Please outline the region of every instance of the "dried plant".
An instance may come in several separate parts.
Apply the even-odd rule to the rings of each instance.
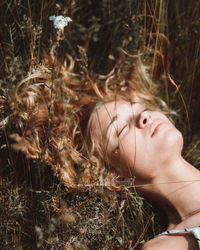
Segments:
[[[63,121],[67,122],[69,117],[73,117],[74,127],[78,124],[75,113],[69,113],[67,108],[74,102],[78,102],[77,97],[69,86],[65,86],[63,82],[73,79],[73,83],[83,81],[82,90],[86,91],[88,86],[92,84],[94,89],[98,76],[102,83],[116,65],[116,60],[119,56],[119,48],[130,56],[139,53],[146,64],[152,64],[150,74],[155,81],[162,96],[170,106],[182,114],[183,119],[177,119],[177,124],[185,135],[187,145],[184,155],[198,167],[200,162],[198,133],[199,121],[199,51],[200,1],[193,0],[184,2],[171,0],[163,1],[104,0],[100,1],[89,0],[85,1],[63,0],[56,3],[49,0],[38,1],[18,0],[11,1],[3,0],[0,4],[0,111],[0,210],[1,214],[0,225],[0,249],[140,249],[141,244],[161,231],[164,226],[156,208],[142,198],[132,189],[124,185],[121,193],[111,192],[100,186],[70,186],[62,182],[61,174],[48,158],[56,142],[49,147],[52,138],[51,115],[56,112],[56,106],[52,106],[61,95],[66,108],[63,112]],[[10,134],[26,131],[28,117],[31,113],[30,109],[22,117],[22,107],[14,94],[28,95],[34,89],[34,85],[48,90],[51,94],[47,108],[46,132],[45,137],[39,140],[35,131],[28,130],[34,141],[20,141],[26,150],[15,155],[9,146]],[[56,156],[61,158],[66,163],[72,164],[74,170],[79,167],[83,169],[86,165],[86,160],[79,155],[71,143],[70,136],[60,146],[60,151],[55,149],[52,158]],[[48,20],[51,15],[71,16],[72,22],[60,33],[54,29],[53,23]],[[53,83],[62,85],[69,88],[69,94],[54,91]],[[62,157],[62,146],[68,149],[69,154]],[[34,143],[38,151],[32,151],[28,142]],[[13,126],[6,127],[7,119],[12,119]],[[17,128],[17,118],[22,122]],[[62,75],[64,81],[56,81]],[[19,92],[25,87],[27,92]],[[192,136],[194,140],[189,144]],[[27,153],[30,157],[24,157]]]

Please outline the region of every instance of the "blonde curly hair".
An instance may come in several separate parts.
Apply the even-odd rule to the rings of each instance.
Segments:
[[[59,63],[54,63],[51,57],[45,56],[44,60],[45,66],[42,70],[38,70],[18,84],[11,94],[5,93],[0,96],[0,109],[1,113],[0,128],[5,133],[6,137],[14,133],[16,133],[26,140],[32,147],[32,157],[39,159],[49,165],[66,186],[72,186],[92,184],[98,184],[103,185],[108,182],[111,183],[114,178],[113,173],[106,169],[106,162],[105,155],[100,153],[99,145],[96,140],[95,132],[91,128],[92,122],[97,109],[107,102],[121,99],[131,101],[136,96],[140,98],[154,109],[157,108],[168,111],[166,104],[160,98],[156,96],[157,88],[149,76],[148,69],[141,61],[139,57],[126,59],[120,58],[111,72],[107,76],[99,75],[94,81],[86,69],[84,75],[77,74],[73,73],[74,61],[71,56],[67,55],[67,67]]]

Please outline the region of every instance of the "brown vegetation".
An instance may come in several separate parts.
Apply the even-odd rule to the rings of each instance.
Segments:
[[[73,131],[68,131],[69,135],[60,147],[53,141],[50,149],[46,147],[47,140],[51,140],[54,130],[62,137],[61,124],[51,118],[47,109],[43,109],[45,119],[41,122],[44,126],[45,131],[39,131],[42,148],[38,147],[39,158],[25,157],[27,153],[32,155],[36,154],[27,145],[25,140],[20,142],[27,147],[27,151],[15,153],[10,146],[11,134],[29,130],[26,134],[35,132],[27,129],[26,118],[19,115],[24,108],[17,100],[16,94],[29,95],[29,89],[34,87],[36,80],[30,79],[25,92],[21,92],[21,87],[16,91],[16,86],[31,75],[36,74],[37,82],[50,82],[60,77],[63,65],[70,71],[71,63],[75,62],[73,74],[74,81],[84,78],[97,80],[98,76],[107,75],[113,68],[119,56],[119,49],[127,52],[130,56],[142,52],[142,57],[146,64],[152,65],[150,73],[157,85],[161,95],[172,109],[180,113],[176,120],[178,126],[184,134],[186,145],[184,154],[195,166],[199,167],[200,160],[199,149],[199,136],[200,104],[199,99],[200,59],[199,49],[200,25],[200,0],[183,1],[163,0],[159,1],[147,0],[142,1],[128,0],[104,0],[100,1],[90,0],[86,1],[62,0],[58,2],[47,0],[36,1],[22,0],[1,0],[0,7],[0,109],[0,215],[0,249],[139,249],[142,243],[160,232],[164,227],[166,222],[159,219],[164,215],[158,213],[159,208],[154,208],[149,202],[145,201],[132,189],[125,185],[120,193],[111,192],[99,186],[82,187],[66,185],[62,181],[56,160],[62,158],[61,148],[66,147],[69,151],[66,163],[72,164],[74,171],[80,168],[84,161],[75,151],[70,141]],[[58,33],[53,27],[53,22],[49,21],[50,15],[59,15],[70,16],[73,21],[65,28],[64,32]],[[65,104],[61,119],[66,123],[68,115],[74,117],[74,126],[76,126],[76,115],[68,112],[68,107],[77,100],[67,85],[72,96],[64,96]],[[48,97],[53,93],[53,101],[62,93],[51,92],[46,85],[42,93]],[[29,115],[37,103],[32,102],[35,97],[30,95],[30,102],[26,111]],[[58,109],[62,109],[59,103],[54,102],[51,111],[56,113]],[[2,125],[7,122],[7,116],[12,122],[13,126],[6,127]],[[39,114],[32,114],[31,124],[35,121]],[[21,126],[16,126],[18,119],[24,121]],[[51,55],[54,61],[49,62],[50,58],[46,55]],[[61,76],[66,80],[69,74]],[[88,88],[84,87],[85,95]]]

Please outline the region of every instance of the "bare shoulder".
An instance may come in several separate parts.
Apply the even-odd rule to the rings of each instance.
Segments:
[[[166,250],[172,249],[175,250],[195,250],[199,249],[198,246],[197,241],[193,236],[192,234],[188,234],[186,235],[170,235],[160,236],[148,241],[142,246],[141,250],[161,250],[159,249]]]
[[[168,250],[168,245],[167,247],[166,245],[166,241],[160,240],[160,237],[156,238],[155,238],[151,240],[150,240],[143,245],[141,249],[142,250],[157,250],[161,249],[164,250],[165,248],[162,248],[166,246],[166,250],[167,248]]]

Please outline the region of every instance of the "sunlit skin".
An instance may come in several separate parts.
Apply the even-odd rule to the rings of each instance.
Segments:
[[[174,126],[165,115],[164,116],[161,112],[148,110],[145,106],[138,102],[134,103],[121,101],[117,102],[112,102],[105,105],[98,112],[98,121],[101,125],[102,135],[102,143],[106,148],[107,155],[111,165],[122,177],[130,177],[134,176],[141,179],[148,179],[153,177],[156,173],[155,165],[156,166],[163,164],[169,159],[169,154],[181,154],[182,146],[182,135]]]
[[[96,138],[101,147],[102,152],[106,153],[106,159],[114,172],[120,177],[125,178],[135,177],[135,183],[137,191],[142,195],[158,202],[167,213],[169,224],[167,230],[188,228],[200,226],[200,172],[195,168],[183,159],[181,153],[183,145],[183,140],[182,135],[163,113],[159,111],[150,110],[145,105],[140,102],[133,103],[122,101],[116,101],[105,104],[98,109],[93,119],[92,129],[96,131]],[[187,249],[191,250],[198,249],[197,243],[192,234],[186,232],[184,235],[166,236],[161,236],[147,242],[141,249],[173,249],[182,250]]]

